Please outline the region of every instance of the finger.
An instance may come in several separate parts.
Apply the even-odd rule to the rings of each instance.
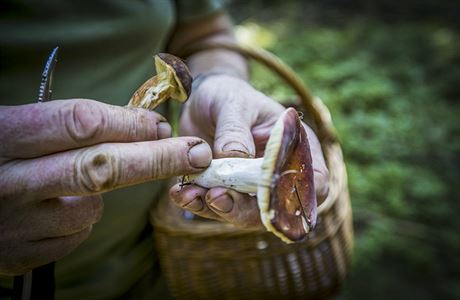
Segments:
[[[256,198],[248,195],[237,192],[233,190],[220,187],[216,187],[209,190],[205,198],[207,206],[214,212],[223,219],[239,227],[250,228],[262,228],[259,210]]]
[[[2,169],[9,170],[8,175],[9,180],[16,183],[14,188],[24,191],[38,199],[47,199],[61,196],[98,194],[118,188],[148,181],[197,172],[201,171],[209,165],[212,155],[210,147],[200,139],[193,137],[180,137],[148,142],[128,143],[117,143],[103,144],[82,149],[59,153],[31,160],[8,162]],[[6,183],[5,187],[12,186]],[[10,167],[11,163],[15,167]],[[23,198],[28,198],[25,194]]]
[[[0,122],[3,126],[0,132],[0,140],[5,142],[0,143],[0,153],[1,157],[20,158],[36,157],[46,154],[107,142],[127,142],[149,140],[171,137],[171,127],[161,115],[142,109],[125,108],[106,104],[92,100],[78,99],[71,100],[56,100],[50,102],[0,108]]]
[[[29,242],[10,242],[6,245],[9,249],[8,253],[2,258],[1,267],[2,271],[6,272],[10,275],[18,275],[26,273],[36,267],[52,262],[56,261],[68,255],[79,246],[82,242],[88,238],[93,227],[91,226],[71,235]]]
[[[77,197],[73,196],[50,199],[36,203],[36,209],[33,214],[30,214],[29,222],[31,230],[30,235],[27,239],[34,240],[39,240],[47,238],[51,238],[70,235],[74,234],[83,230],[98,222],[101,218],[103,213],[104,204],[100,195]]]
[[[251,128],[255,121],[256,117],[252,111],[243,105],[227,105],[221,109],[216,120],[216,128],[214,140],[214,153],[216,158],[229,157],[255,157],[255,146],[251,130]]]
[[[208,190],[204,188],[194,185],[181,186],[180,184],[176,184],[171,188],[169,192],[170,198],[173,202],[173,203],[182,208],[202,217],[219,220],[222,220],[218,215],[208,208],[205,202],[205,197]]]

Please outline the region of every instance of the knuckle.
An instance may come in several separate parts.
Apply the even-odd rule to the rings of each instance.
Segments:
[[[74,176],[75,176],[74,180],[79,191],[83,191],[91,194],[95,194],[114,189],[118,184],[121,168],[120,166],[121,162],[119,156],[112,152],[105,151],[100,149],[91,149],[93,148],[82,151],[76,158]]]
[[[75,142],[79,143],[86,142],[96,137],[102,132],[106,122],[106,117],[103,111],[99,106],[89,101],[77,101],[65,108],[66,112],[62,114],[64,119],[63,122],[68,134]]]

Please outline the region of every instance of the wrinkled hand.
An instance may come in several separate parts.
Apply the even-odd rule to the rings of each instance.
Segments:
[[[171,133],[171,127],[161,115],[141,109],[130,109],[113,106],[90,100],[78,99],[0,108],[0,274],[12,275],[24,273],[34,267],[56,260],[68,254],[87,238],[93,225],[101,218],[103,207],[102,197],[98,194],[117,188],[146,181],[199,171],[208,166],[211,159],[211,149],[200,138],[190,137],[167,139]]]
[[[265,145],[270,135],[271,129],[285,108],[283,106],[257,91],[244,81],[227,75],[215,75],[206,78],[193,93],[184,110],[181,122],[181,130],[183,135],[199,136],[212,145],[214,158],[231,157],[259,157],[263,156]],[[237,226],[247,228],[262,227],[256,199],[246,194],[239,193],[233,190],[219,187],[207,189],[193,185],[181,187],[175,184],[170,191],[170,196],[177,205],[203,217],[227,221]],[[318,197],[323,198],[328,194],[327,177],[328,173],[318,139],[312,130],[305,125],[309,139],[312,154],[315,184]]]

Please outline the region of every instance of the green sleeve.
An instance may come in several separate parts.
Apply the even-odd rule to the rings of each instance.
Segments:
[[[188,22],[197,19],[210,15],[214,13],[223,11],[225,2],[224,0],[197,0],[193,1],[187,0],[176,0],[176,5],[177,21],[180,23]]]

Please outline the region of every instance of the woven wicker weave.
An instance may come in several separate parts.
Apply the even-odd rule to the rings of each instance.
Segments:
[[[161,266],[173,295],[179,299],[310,299],[325,298],[335,293],[346,275],[353,243],[352,216],[345,167],[340,146],[337,141],[329,112],[320,99],[313,97],[296,76],[294,72],[273,55],[262,49],[248,48],[233,44],[211,44],[204,48],[223,48],[236,51],[265,65],[283,78],[298,94],[305,112],[313,118],[329,170],[329,196],[318,206],[318,220],[316,229],[305,241],[293,244],[285,244],[269,232],[238,229],[229,224],[210,220],[186,218],[184,211],[170,204],[168,199],[161,200],[157,208],[151,214]]]

